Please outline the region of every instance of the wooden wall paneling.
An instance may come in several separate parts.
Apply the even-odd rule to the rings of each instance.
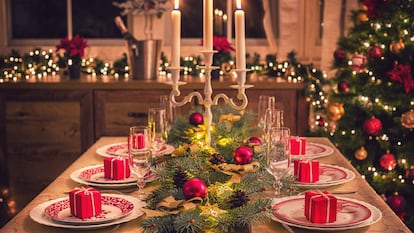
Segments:
[[[4,108],[4,130],[1,134],[7,144],[3,145],[6,149],[7,163],[11,192],[19,208],[23,207],[33,197],[45,187],[93,143],[93,122],[92,91],[58,90],[6,90],[1,92],[1,101]]]

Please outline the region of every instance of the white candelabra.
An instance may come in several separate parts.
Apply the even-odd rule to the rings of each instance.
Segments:
[[[181,67],[179,66],[181,19],[181,14],[179,10],[179,0],[175,0],[174,9],[171,13],[172,25],[172,50],[171,69],[172,89],[170,96],[170,100],[174,106],[182,106],[192,101],[195,96],[199,103],[204,106],[204,122],[206,129],[206,145],[210,145],[211,141],[211,136],[212,114],[211,107],[218,105],[220,99],[223,99],[225,103],[229,105],[236,110],[241,110],[245,109],[248,103],[248,99],[245,93],[245,89],[254,86],[250,85],[245,85],[247,69],[245,63],[245,33],[244,12],[241,8],[241,0],[237,0],[237,9],[235,13],[236,49],[236,64],[237,84],[230,87],[238,90],[237,98],[241,103],[238,105],[234,100],[223,93],[218,94],[212,98],[213,91],[211,83],[211,71],[220,68],[213,65],[213,56],[217,51],[213,50],[213,0],[203,0],[203,35],[204,49],[201,53],[203,57],[204,65],[197,68],[206,70],[206,75],[204,89],[204,99],[200,92],[192,92],[179,101],[175,99],[181,95],[178,87],[187,83],[179,81]]]
[[[212,98],[213,91],[211,83],[211,71],[220,68],[212,65],[211,66],[213,55],[216,51],[213,50],[209,51],[201,51],[206,65],[197,68],[206,70],[206,75],[204,89],[204,99],[200,92],[194,91],[185,96],[180,102],[175,99],[181,95],[179,88],[180,85],[184,85],[187,83],[179,81],[181,67],[171,67],[172,91],[170,93],[170,100],[174,106],[182,106],[192,101],[195,96],[200,104],[204,106],[204,122],[206,129],[206,145],[210,145],[211,141],[211,136],[212,114],[211,107],[219,104],[219,100],[223,99],[225,103],[230,105],[234,110],[242,110],[246,108],[248,103],[248,99],[244,89],[252,87],[252,85],[245,85],[245,80],[247,69],[236,69],[235,71],[237,75],[238,85],[232,85],[231,88],[239,90],[238,91],[236,98],[242,102],[238,105],[234,100],[223,93],[219,93]]]

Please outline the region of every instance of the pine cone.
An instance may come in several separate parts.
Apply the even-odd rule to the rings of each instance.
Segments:
[[[242,206],[248,202],[250,201],[250,199],[246,194],[246,193],[240,190],[236,191],[229,197],[229,198],[228,202],[230,206],[231,209],[236,208]]]
[[[224,157],[221,154],[215,153],[212,155],[211,156],[209,160],[212,164],[216,165],[224,163],[226,163],[226,161]]]
[[[186,172],[181,168],[180,168],[174,173],[173,177],[173,181],[174,185],[178,188],[182,188],[184,184],[188,179],[188,176]]]

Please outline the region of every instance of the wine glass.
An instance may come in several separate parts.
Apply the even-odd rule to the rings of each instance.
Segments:
[[[137,182],[138,188],[139,186],[140,191],[139,195],[142,196],[146,194],[143,189],[145,186],[145,177],[150,171],[152,163],[152,154],[149,141],[149,132],[148,127],[144,126],[132,126],[129,130],[128,142],[129,160],[130,170],[138,177]]]
[[[286,127],[272,127],[269,132],[270,138],[270,145],[267,149],[266,154],[266,168],[269,173],[274,176],[275,180],[274,189],[275,187],[275,195],[278,196],[280,195],[281,183],[281,179],[287,174],[289,170],[291,165],[290,150],[290,129]]]
[[[166,112],[164,108],[150,108],[148,111],[148,126],[151,145],[151,147],[155,153],[156,156],[163,147],[164,147],[167,142],[168,136],[167,121],[166,116]]]

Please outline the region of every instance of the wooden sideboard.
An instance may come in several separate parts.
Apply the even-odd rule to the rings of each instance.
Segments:
[[[25,206],[31,199],[41,191],[101,136],[123,136],[127,133],[129,125],[138,124],[146,124],[147,117],[146,112],[149,107],[159,106],[159,99],[161,95],[169,95],[171,87],[162,80],[147,81],[141,80],[118,80],[112,77],[95,77],[87,76],[75,81],[56,76],[42,79],[0,83],[0,169],[1,181],[0,185],[6,185],[10,187],[11,198],[16,201],[18,210]],[[284,117],[285,125],[292,129],[292,134],[304,135],[308,128],[308,110],[304,95],[304,84],[286,83],[277,82],[272,78],[262,78],[252,77],[245,82],[255,86],[246,90],[249,100],[248,108],[256,113],[259,95],[275,95],[277,102],[283,102],[285,112]],[[234,80],[219,80],[212,82],[213,90],[213,96],[217,93],[226,93],[231,97],[235,97],[238,92],[228,86],[235,84]],[[189,83],[179,87],[183,95],[195,91],[203,92],[204,82],[198,78],[192,78],[185,80]],[[183,113],[191,109],[193,103],[184,106],[176,111]]]

